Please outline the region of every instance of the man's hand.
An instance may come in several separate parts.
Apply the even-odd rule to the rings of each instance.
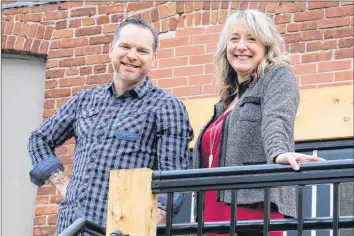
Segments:
[[[69,182],[69,178],[67,177],[63,171],[59,170],[53,172],[51,176],[49,177],[49,181],[60,193],[63,197],[64,199],[66,195],[66,193],[67,187]]]
[[[166,224],[166,211],[163,210],[159,208],[157,208],[157,224]]]

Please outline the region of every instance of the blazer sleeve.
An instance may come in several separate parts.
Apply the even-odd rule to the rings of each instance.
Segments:
[[[283,65],[271,69],[266,72],[264,79],[263,91],[262,120],[262,136],[263,144],[268,163],[274,163],[274,158],[281,154],[288,152],[294,152],[295,147],[294,140],[294,126],[296,114],[299,103],[299,89],[294,75],[288,66]]]

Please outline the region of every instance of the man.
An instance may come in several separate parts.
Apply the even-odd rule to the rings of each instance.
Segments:
[[[134,18],[129,18],[120,23],[111,46],[109,55],[114,69],[114,77],[112,83],[92,89],[81,91],[60,108],[54,116],[44,121],[42,125],[30,136],[28,149],[34,166],[30,173],[31,181],[41,187],[47,179],[64,197],[59,209],[57,221],[57,232],[60,233],[78,218],[83,217],[104,226],[106,225],[109,172],[114,169],[147,168],[163,170],[186,169],[188,164],[188,144],[194,135],[188,120],[188,115],[182,103],[176,98],[153,86],[148,76],[150,70],[156,62],[156,52],[158,37],[153,27],[142,19]],[[73,136],[76,140],[72,178],[68,178],[62,165],[58,159],[53,153],[54,148],[60,145]],[[158,203],[158,223],[164,223],[166,214],[166,195],[160,195]],[[175,194],[173,214],[177,214],[183,201],[183,194]]]

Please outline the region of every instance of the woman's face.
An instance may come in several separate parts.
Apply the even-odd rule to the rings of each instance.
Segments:
[[[241,20],[236,20],[232,25],[232,32],[229,39],[227,46],[227,57],[228,61],[232,67],[236,72],[238,74],[239,82],[240,83],[248,79],[252,71],[258,66],[265,54],[265,46],[260,42],[256,38],[256,37],[250,34],[248,27],[245,21]]]

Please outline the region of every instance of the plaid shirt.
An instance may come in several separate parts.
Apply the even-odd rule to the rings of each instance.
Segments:
[[[153,86],[148,77],[143,83],[117,97],[114,89],[113,82],[93,89],[81,91],[60,108],[54,116],[45,120],[41,126],[30,136],[28,149],[33,163],[33,168],[30,173],[31,181],[41,187],[53,171],[60,169],[64,169],[58,158],[53,153],[54,148],[62,144],[73,135],[76,141],[72,175],[70,180],[65,198],[60,205],[57,220],[57,230],[59,234],[78,218],[83,217],[104,226],[106,225],[108,194],[108,182],[110,170],[137,168],[148,168],[162,170],[186,169],[188,165],[188,144],[194,135],[188,120],[188,115],[184,106],[178,99]],[[177,214],[183,202],[184,194],[175,194],[173,213]],[[166,209],[166,195],[160,194],[158,204],[159,208]]]

